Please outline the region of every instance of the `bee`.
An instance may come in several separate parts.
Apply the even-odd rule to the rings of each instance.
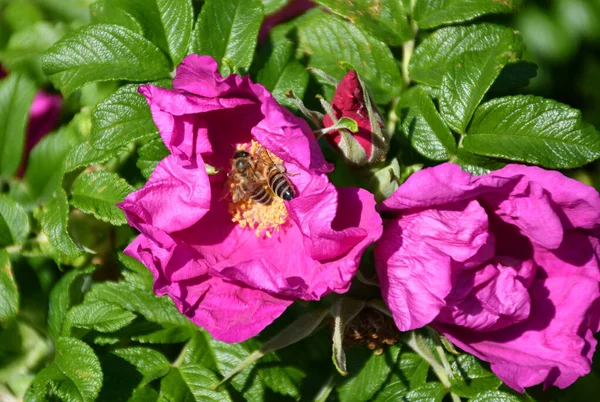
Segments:
[[[295,198],[296,194],[292,184],[286,177],[290,175],[282,164],[275,163],[269,155],[267,151],[262,146],[257,150],[258,161],[261,166],[261,172],[265,179],[269,187],[274,194],[280,198],[289,201]]]
[[[256,162],[252,156],[246,150],[238,150],[233,154],[232,166],[232,170],[231,174],[235,183],[231,191],[233,203],[249,198],[261,204],[268,205],[272,203],[272,195],[266,184],[266,180],[260,177],[260,175],[256,170]]]

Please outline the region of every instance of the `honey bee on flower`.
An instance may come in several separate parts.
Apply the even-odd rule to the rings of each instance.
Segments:
[[[308,124],[280,105],[264,87],[238,75],[220,76],[216,61],[208,56],[189,55],[178,67],[172,90],[150,85],[142,85],[138,91],[145,96],[163,141],[171,154],[161,161],[144,187],[128,196],[121,204],[130,224],[141,232],[124,252],[142,262],[154,273],[155,292],[160,295],[169,294],[181,312],[218,339],[227,342],[240,342],[257,334],[281,314],[295,299],[316,300],[329,293],[343,293],[348,290],[363,251],[382,234],[382,221],[376,210],[373,195],[359,188],[334,188],[326,175],[333,168],[326,160]],[[209,176],[204,164],[212,166],[220,173]]]

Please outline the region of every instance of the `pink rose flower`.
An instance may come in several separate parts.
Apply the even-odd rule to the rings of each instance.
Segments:
[[[47,134],[57,126],[62,108],[62,95],[49,93],[43,90],[39,90],[35,95],[29,113],[29,119],[27,129],[27,139],[25,148],[27,153]]]
[[[30,108],[26,134],[25,135],[25,146],[21,163],[17,172],[17,177],[22,177],[24,173],[30,151],[43,137],[57,127],[62,107],[62,95],[49,93],[43,90],[38,90],[34,97]],[[0,64],[0,80],[8,75]]]
[[[35,95],[29,111],[29,118],[27,127],[23,157],[17,173],[17,177],[21,177],[24,175],[28,160],[29,154],[33,148],[45,135],[49,133],[57,127],[62,107],[62,97],[58,94],[53,94],[40,90]]]
[[[149,85],[141,86],[139,91],[147,98],[154,120],[171,155],[161,161],[144,187],[128,196],[119,206],[125,211],[129,223],[142,232],[124,252],[144,263],[154,273],[156,294],[171,296],[180,311],[219,340],[238,343],[257,334],[283,312],[295,299],[316,300],[331,292],[342,293],[347,291],[363,251],[381,235],[382,227],[372,194],[357,188],[335,188],[325,175],[332,167],[325,160],[308,124],[281,106],[263,86],[251,82],[249,77],[229,76],[224,78],[218,73],[217,64],[210,56],[189,55],[178,67],[172,90]],[[245,199],[235,202],[231,194],[235,176],[231,174],[233,153],[245,147],[258,160],[260,151],[284,165],[296,197],[287,202],[272,193],[272,202],[269,206]],[[207,175],[205,163],[217,169],[217,174]]]
[[[382,205],[381,211],[389,215],[383,234],[375,249],[375,258],[383,296],[400,330],[404,331],[430,324],[464,350],[490,363],[492,370],[508,385],[521,393],[527,387],[543,382],[546,387],[554,385],[564,389],[589,371],[596,344],[593,334],[599,330],[600,302],[598,259],[600,255],[600,195],[592,188],[555,172],[533,167],[511,165],[484,176],[473,177],[453,164],[444,164],[415,173]]]

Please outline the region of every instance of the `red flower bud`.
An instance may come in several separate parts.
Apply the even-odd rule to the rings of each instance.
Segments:
[[[360,80],[355,71],[351,69],[338,84],[332,103],[333,112],[338,120],[344,117],[352,119],[358,124],[358,131],[354,133],[344,129],[334,130],[327,132],[327,138],[330,143],[343,154],[349,163],[360,166],[379,162],[384,160],[389,147],[388,137],[384,130],[383,121],[376,107],[363,87]],[[326,114],[323,120],[323,125],[328,128],[336,124],[330,115]]]

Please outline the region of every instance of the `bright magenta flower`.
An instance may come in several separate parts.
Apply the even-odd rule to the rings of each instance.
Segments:
[[[464,350],[490,363],[493,371],[509,386],[521,392],[524,388],[543,382],[547,386],[566,387],[590,371],[591,360],[596,344],[593,334],[599,330],[600,306],[599,280],[600,234],[600,195],[592,188],[555,172],[533,167],[511,165],[484,176],[473,177],[453,164],[444,164],[413,174],[380,208],[393,216],[386,224],[382,237],[374,250],[383,296],[392,312],[397,326],[403,331],[431,324]]]
[[[127,197],[120,206],[126,213],[129,223],[142,232],[126,250],[127,254],[143,262],[154,273],[155,292],[160,295],[168,294],[175,302],[180,311],[198,325],[205,328],[217,339],[228,342],[239,342],[256,335],[282,313],[296,299],[317,300],[326,293],[347,291],[364,249],[381,235],[382,227],[373,196],[362,189],[350,188],[335,189],[325,174],[332,168],[325,160],[309,126],[279,104],[263,86],[251,82],[249,78],[232,75],[222,79],[214,59],[205,56],[190,55],[183,60],[173,81],[173,90],[147,85],[140,87],[150,106],[154,120],[171,155],[161,161],[145,186]],[[259,144],[269,151],[272,158],[281,160],[288,172],[297,196],[289,202],[274,196],[273,204],[266,206],[252,201],[234,202],[229,195],[230,185],[227,174],[231,169],[233,152],[246,144],[249,152]],[[217,174],[208,176],[205,163],[217,169]]]

